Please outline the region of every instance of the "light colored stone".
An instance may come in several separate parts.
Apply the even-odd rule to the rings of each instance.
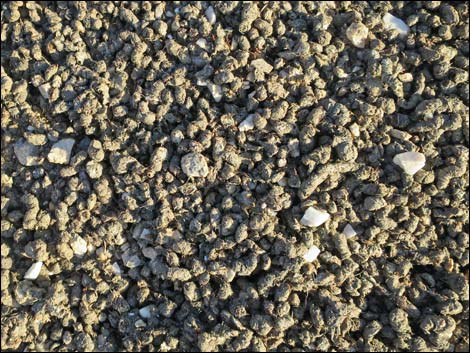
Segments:
[[[208,20],[210,24],[214,24],[216,21],[216,15],[214,10],[212,6],[210,6],[206,9],[205,14],[205,15]]]
[[[201,38],[196,41],[196,45],[205,50],[209,49],[208,48],[208,44],[206,39],[202,38]],[[205,83],[204,85],[206,85]]]
[[[24,276],[24,279],[34,280],[38,277],[42,267],[43,263],[42,260],[31,265],[29,269],[27,271]]]
[[[49,162],[57,164],[67,164],[69,163],[73,146],[75,144],[75,140],[71,138],[65,138],[67,139],[62,139],[55,143],[52,147],[48,155]]]
[[[249,114],[246,119],[242,121],[239,125],[239,131],[245,131],[252,130],[254,127],[254,114]]]
[[[413,175],[425,166],[426,160],[425,155],[419,152],[405,152],[396,155],[393,159],[394,163],[402,168],[405,173],[409,175]]]
[[[51,86],[49,83],[46,83],[38,87],[40,93],[45,99],[49,99],[50,96]]]
[[[367,27],[363,24],[362,23],[354,22],[347,28],[346,33],[347,38],[350,40],[353,45],[359,48],[364,48],[367,42],[368,33],[369,31]]]
[[[213,97],[215,101],[216,102],[220,102],[223,96],[223,94],[222,87],[218,85],[209,82],[208,81],[207,86]]]
[[[273,70],[273,66],[266,62],[264,59],[260,58],[261,59],[256,59],[252,61],[251,62],[250,66],[259,71],[265,73],[269,73]]]
[[[209,169],[207,164],[206,159],[202,154],[198,153],[189,153],[182,157],[181,162],[181,166],[184,173],[189,177],[205,177],[209,173]]]
[[[402,20],[394,16],[389,13],[387,13],[383,16],[383,20],[384,26],[387,30],[396,30],[399,34],[399,35],[403,37],[407,35],[410,29],[408,25]]]
[[[326,222],[330,217],[330,215],[326,212],[316,209],[313,207],[309,207],[306,211],[300,222],[304,225],[306,226],[313,227],[317,227]]]
[[[71,243],[70,244],[70,245],[75,254],[75,255],[82,256],[86,254],[87,250],[87,242],[81,237],[77,235],[73,236]]]
[[[312,246],[305,254],[303,257],[307,262],[312,262],[317,259],[317,258],[320,253],[320,249],[316,246]]]
[[[112,265],[112,269],[113,273],[117,275],[121,275],[122,272],[120,266],[116,263],[118,262],[114,262]]]
[[[27,166],[34,166],[42,164],[43,160],[39,155],[39,148],[22,139],[15,143],[14,148],[14,152],[18,160],[22,165]]]
[[[342,232],[345,236],[346,238],[350,238],[354,237],[357,233],[354,229],[351,224],[348,223],[345,227]]]

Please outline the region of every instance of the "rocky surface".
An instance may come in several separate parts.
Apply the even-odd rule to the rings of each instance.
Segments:
[[[14,351],[468,351],[469,287],[469,169],[468,3],[456,1],[338,2],[142,1],[59,2],[3,1],[1,13],[1,349]],[[328,213],[328,220],[315,228],[301,221],[309,208]],[[419,152],[419,160],[402,160],[406,152]]]

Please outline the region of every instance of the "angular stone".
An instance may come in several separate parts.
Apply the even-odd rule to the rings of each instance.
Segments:
[[[74,143],[75,145],[75,140],[71,138],[68,138],[57,141],[52,147],[48,155],[49,162],[59,164],[67,164],[69,163],[72,150]]]
[[[327,221],[330,217],[330,215],[326,212],[316,209],[313,207],[309,207],[306,211],[300,222],[304,225],[307,226],[311,227],[315,227],[319,226]]]
[[[207,164],[206,159],[202,154],[198,153],[189,153],[182,157],[181,162],[181,166],[183,171],[187,176],[192,177],[205,177],[209,173],[209,169]]]
[[[382,20],[383,18],[384,27],[388,30],[396,30],[399,34],[402,37],[407,35],[410,29],[408,25],[402,20],[394,16],[389,13],[387,13],[383,16]]]
[[[419,152],[405,152],[396,155],[393,159],[394,163],[402,168],[407,175],[413,175],[425,166],[426,160],[425,155]]]
[[[22,139],[15,143],[14,148],[14,152],[18,160],[22,165],[27,166],[34,166],[42,164],[43,158],[39,156],[39,150],[37,147]]]
[[[43,263],[42,260],[31,265],[29,269],[27,271],[24,276],[24,279],[34,280],[38,277],[42,267]]]
[[[347,28],[346,33],[347,38],[350,40],[353,45],[359,48],[364,48],[366,44],[369,30],[368,29],[364,24],[355,22],[356,23],[353,23]]]
[[[305,254],[303,257],[307,262],[311,262],[317,259],[317,258],[320,253],[320,249],[316,246],[312,246]]]

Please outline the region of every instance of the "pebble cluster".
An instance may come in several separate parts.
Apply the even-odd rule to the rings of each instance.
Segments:
[[[18,351],[469,351],[469,271],[469,19],[467,2],[421,1],[170,1],[60,1],[56,2],[10,1],[1,4],[1,349]]]

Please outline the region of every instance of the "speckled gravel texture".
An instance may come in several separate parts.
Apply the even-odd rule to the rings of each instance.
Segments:
[[[2,351],[283,351],[469,351],[469,28],[468,3],[459,1],[255,1],[176,1],[170,2],[148,1],[6,1],[1,4],[1,347]]]

